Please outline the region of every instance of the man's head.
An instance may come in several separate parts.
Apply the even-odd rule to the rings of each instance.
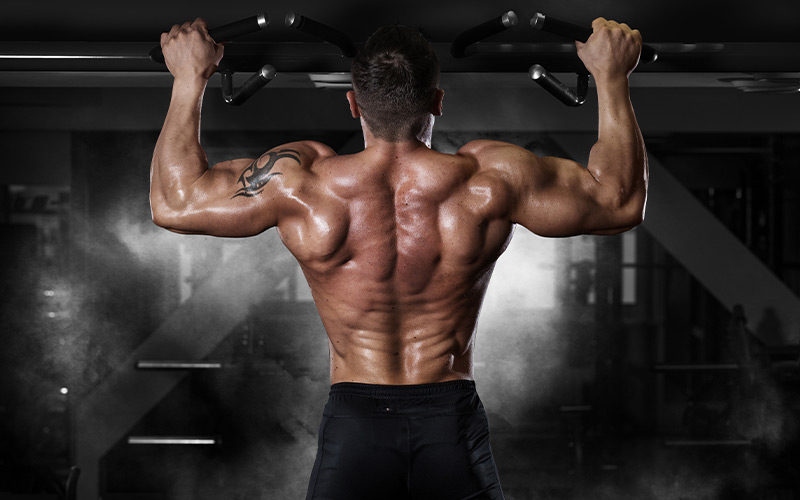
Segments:
[[[432,124],[431,114],[440,114],[441,93],[438,89],[439,77],[439,61],[431,45],[417,30],[402,26],[388,26],[379,29],[369,38],[352,63],[352,79],[358,111],[375,137],[394,142],[416,137]]]

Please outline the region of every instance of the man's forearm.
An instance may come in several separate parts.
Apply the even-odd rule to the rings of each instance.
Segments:
[[[206,83],[202,78],[189,81],[176,79],[173,85],[172,95],[169,109],[156,145],[151,165],[151,205],[155,216],[159,210],[176,210],[186,203],[190,187],[208,168],[206,156],[199,139],[201,106]]]
[[[646,194],[647,162],[644,141],[636,119],[629,95],[629,87],[627,78],[619,77],[615,79],[597,81],[598,107],[599,120],[598,127],[598,140],[592,149],[588,167],[592,174],[613,199],[615,204],[622,206],[627,204],[642,205]]]

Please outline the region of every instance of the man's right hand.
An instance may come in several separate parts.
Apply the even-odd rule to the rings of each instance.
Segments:
[[[585,43],[576,42],[578,55],[596,81],[627,77],[638,66],[642,43],[642,38],[639,30],[632,30],[627,24],[608,21],[601,17],[594,20],[592,24],[593,33]]]
[[[174,25],[168,33],[161,33],[161,45],[167,67],[176,80],[187,78],[202,78],[206,80],[215,72],[223,55],[223,45],[215,42],[208,33],[207,23],[202,19],[198,18],[191,23],[187,22],[182,25]]]

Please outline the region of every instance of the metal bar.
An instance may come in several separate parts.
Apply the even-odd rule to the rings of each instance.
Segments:
[[[663,443],[664,446],[673,447],[711,447],[734,446],[751,446],[755,443],[749,440],[665,440]]]
[[[236,21],[217,27],[209,28],[208,33],[217,43],[228,41],[269,27],[269,18],[267,14],[263,13]],[[164,63],[164,57],[160,45],[151,49],[149,55],[152,60],[159,63]]]
[[[285,18],[285,25],[306,33],[330,43],[340,48],[343,56],[350,58],[354,57],[357,52],[355,45],[348,35],[339,30],[301,15],[294,12],[288,12]]]
[[[581,105],[585,102],[588,91],[589,75],[585,72],[577,74],[577,88],[574,92],[540,65],[536,64],[530,68],[529,73],[530,78],[566,105],[572,107],[576,107]]]
[[[733,371],[742,369],[742,365],[731,363],[725,363],[721,364],[660,364],[652,366],[654,371]]]
[[[518,15],[513,11],[508,11],[502,15],[468,29],[456,36],[450,48],[450,54],[456,58],[461,58],[468,54],[466,52],[469,47],[477,43],[516,25],[518,22]]]
[[[532,18],[530,23],[532,27],[563,37],[583,42],[586,42],[593,32],[592,28],[578,25],[551,17],[546,16],[538,11]],[[640,62],[645,63],[651,63],[656,61],[658,57],[658,53],[654,47],[643,43],[641,51]]]
[[[152,62],[147,55],[153,43],[143,42],[0,42],[0,71],[130,71],[167,72],[166,67]],[[800,64],[800,43],[752,43],[656,44],[660,53],[658,64],[641,66],[636,73],[773,73],[796,72]],[[527,73],[533,61],[541,65],[553,73],[574,73],[586,70],[580,60],[566,55],[575,53],[574,44],[556,43],[501,43],[481,42],[479,51],[469,57],[457,59],[449,56],[451,43],[433,43],[439,58],[442,72],[479,72],[483,73],[512,72]],[[317,43],[239,42],[226,46],[225,62],[228,69],[235,72],[256,72],[266,63],[272,64],[280,72],[349,72],[350,60],[341,57],[341,51],[329,44]]]
[[[221,444],[221,439],[217,437],[179,436],[128,436],[128,444],[133,445],[212,445]]]
[[[136,362],[136,368],[142,370],[185,370],[208,369],[221,369],[223,366],[221,362],[202,362],[155,360],[142,360]]]
[[[276,74],[275,68],[270,65],[264,65],[261,70],[253,75],[237,89],[233,91],[232,77],[232,73],[226,71],[222,73],[222,92],[224,101],[228,104],[235,105],[240,105],[262,88],[272,81]]]

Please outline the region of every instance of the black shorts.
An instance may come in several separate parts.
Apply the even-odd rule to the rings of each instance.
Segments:
[[[392,386],[346,383],[333,384],[320,427],[318,449],[306,500],[504,500],[489,442],[488,422],[473,381],[460,380],[435,384]]]

